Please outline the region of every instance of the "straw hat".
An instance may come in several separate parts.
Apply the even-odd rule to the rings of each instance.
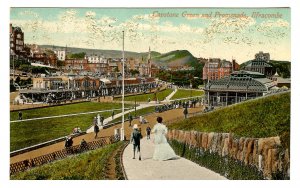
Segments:
[[[138,129],[138,125],[136,124],[134,124],[133,129]]]

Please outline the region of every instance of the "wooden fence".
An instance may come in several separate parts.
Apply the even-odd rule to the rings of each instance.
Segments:
[[[117,142],[120,140],[116,140],[114,136],[109,136],[111,137],[104,137],[97,141],[90,142],[85,145],[77,145],[70,147],[44,155],[31,159],[27,159],[22,161],[11,164],[10,165],[10,175],[30,169],[34,167],[39,166],[52,162],[56,160],[62,159],[72,155],[81,153],[86,151],[93,150],[103,147],[103,146]]]

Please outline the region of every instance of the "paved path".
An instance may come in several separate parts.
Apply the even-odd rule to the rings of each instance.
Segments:
[[[177,86],[174,91],[169,95],[167,96],[165,100],[161,101],[164,102],[169,102],[172,97],[174,96],[177,91]]]
[[[184,158],[180,158],[175,160],[161,161],[156,161],[152,160],[152,156],[154,151],[154,145],[151,139],[147,141],[145,137],[141,142],[141,149],[142,159],[143,160],[139,161],[137,156],[136,159],[132,159],[133,153],[133,147],[130,143],[125,149],[123,155],[123,163],[128,180],[226,180],[226,178],[214,172],[188,160]]]

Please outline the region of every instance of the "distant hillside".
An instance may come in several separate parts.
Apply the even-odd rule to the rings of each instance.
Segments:
[[[158,64],[160,65],[177,66],[184,65],[188,65],[193,66],[197,61],[197,60],[189,51],[185,50],[175,50],[177,51],[173,51],[163,54],[159,55],[153,58],[153,61]]]
[[[77,53],[84,52],[88,55],[96,54],[98,55],[102,55],[108,58],[118,58],[122,57],[122,51],[120,50],[109,50],[93,49],[79,48],[71,47],[67,47],[68,52],[71,53]],[[144,52],[140,53],[137,52],[125,51],[125,57],[140,58],[144,58],[144,59],[148,57],[148,52]],[[60,46],[44,45],[40,45],[41,48],[58,49],[63,49],[66,47]],[[154,57],[160,55],[160,53],[159,52],[151,51],[151,56]]]
[[[273,68],[273,74],[274,72],[274,75],[277,70],[278,74],[284,78],[290,77],[291,73],[291,62],[287,61],[281,61],[273,60],[269,60],[271,61],[267,64],[270,64]],[[251,60],[245,62],[240,65],[240,69],[242,69],[248,65],[250,62],[251,64]]]
[[[151,57],[153,62],[159,65],[164,66],[177,66],[188,65],[194,67],[196,70],[196,67],[200,65],[199,64],[197,60],[189,51],[185,50],[177,50],[162,54],[158,52],[154,51],[151,51]],[[101,55],[102,55],[108,58],[118,58],[122,57],[122,51],[120,50],[109,50],[93,49],[79,48],[71,47],[67,47],[68,54],[69,53],[73,53],[71,54],[77,53],[84,52],[88,55],[94,54]],[[125,57],[144,59],[143,60],[145,63],[148,58],[148,52],[143,52],[139,53],[137,52],[125,51]],[[66,47],[60,46],[44,45],[40,45],[41,48],[56,49],[63,49]]]

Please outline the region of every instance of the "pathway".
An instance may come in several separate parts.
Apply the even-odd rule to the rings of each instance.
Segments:
[[[143,103],[136,107],[136,110],[138,110],[152,106],[156,106],[161,104],[158,104],[154,101],[147,103]],[[168,102],[177,91],[177,89],[175,89],[171,94],[167,96],[165,100],[161,102]],[[110,117],[106,118],[103,123],[106,124],[113,120],[113,119],[110,115]],[[133,109],[125,111],[124,112],[124,116],[129,113],[135,111],[134,107]],[[91,127],[85,132],[90,133],[94,132],[94,129],[92,125]],[[120,114],[116,114],[115,113],[114,118],[115,119],[122,116],[123,113],[118,113]]]
[[[152,160],[152,156],[154,151],[154,145],[152,140],[148,140],[144,137],[141,141],[141,149],[142,159],[143,160],[139,161],[137,156],[136,159],[132,159],[133,153],[133,147],[130,143],[125,149],[123,155],[123,163],[128,180],[226,180],[226,178],[214,172],[188,160],[184,158],[180,158],[175,160],[161,161],[156,161]]]
[[[174,91],[169,95],[167,96],[165,100],[161,101],[164,102],[170,102],[170,99],[174,96],[177,91],[177,86]]]
[[[141,104],[135,108],[138,110],[152,106],[156,106],[158,104],[146,103],[145,104]],[[113,120],[113,119],[110,115],[110,117],[106,118],[103,123],[105,124],[103,125],[107,124]],[[132,109],[125,111],[124,112],[124,116],[129,113],[132,112],[136,111],[135,110],[134,107],[133,109]],[[94,127],[92,126],[85,132],[89,133],[94,132]],[[122,112],[114,115],[114,119],[118,118],[122,116],[123,113]],[[125,116],[124,118],[126,118]]]

